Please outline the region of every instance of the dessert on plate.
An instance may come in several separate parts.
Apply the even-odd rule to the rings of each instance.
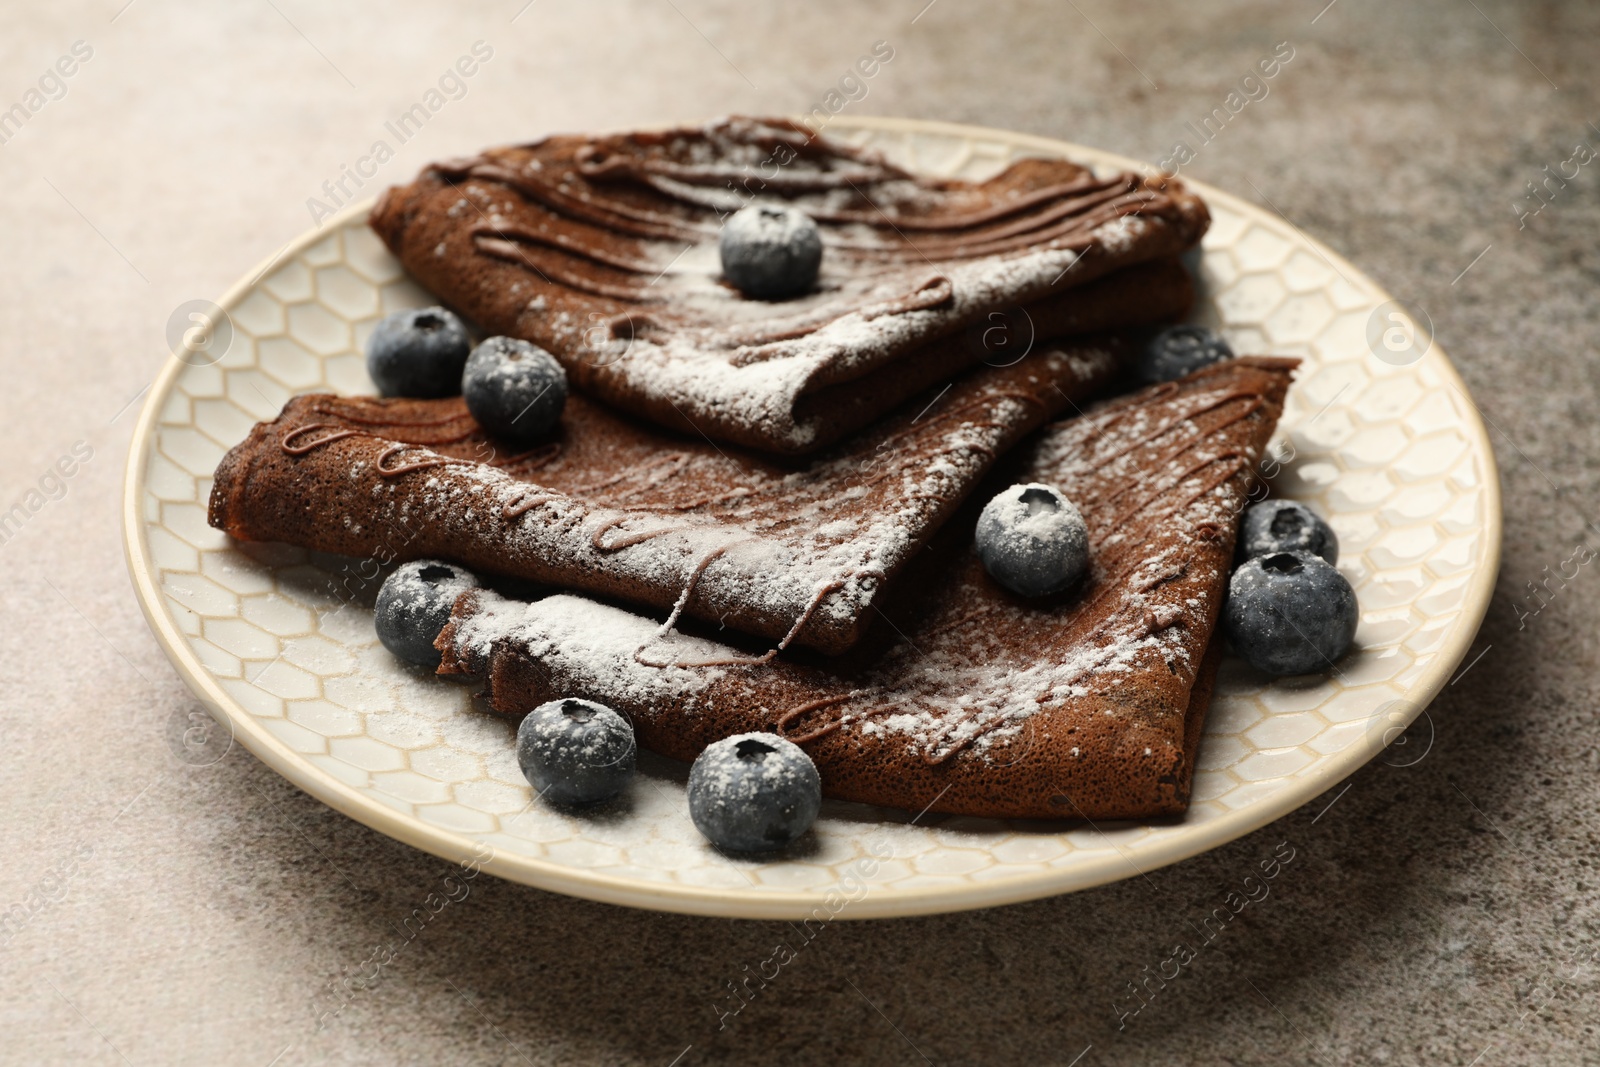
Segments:
[[[547,803],[598,804],[628,787],[637,746],[694,763],[689,814],[712,843],[735,852],[783,847],[807,830],[823,795],[910,810],[1047,819],[1149,818],[1183,813],[1225,629],[1236,653],[1271,674],[1325,669],[1349,648],[1356,608],[1326,524],[1297,504],[1262,502],[1255,468],[1279,419],[1296,360],[1234,355],[1210,330],[1181,324],[1194,290],[1178,256],[1198,244],[1210,216],[1177,178],[1102,173],[1059,159],[1021,159],[986,181],[930,180],[781,120],[731,119],[688,130],[556,138],[435,165],[379,201],[370,223],[408,270],[446,306],[392,313],[372,330],[367,364],[382,397],[297,396],[226,455],[214,479],[209,521],[235,537],[404,561],[379,594],[376,633],[395,655],[439,674],[479,676],[489,711],[518,718],[518,762]],[[497,575],[540,582],[538,593],[494,591]]]

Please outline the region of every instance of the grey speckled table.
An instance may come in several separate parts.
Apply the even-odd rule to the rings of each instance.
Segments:
[[[0,108],[44,85],[20,130],[0,124],[4,217],[0,507],[41,486],[52,498],[1,546],[3,710],[0,906],[34,899],[0,947],[0,1062],[117,1064],[500,1063],[1407,1063],[1499,1065],[1600,1062],[1600,900],[1596,896],[1599,574],[1592,566],[1540,602],[1528,590],[1583,545],[1600,547],[1600,368],[1595,355],[1600,169],[1573,148],[1600,144],[1600,107],[1590,82],[1600,15],[1596,5],[1460,0],[1176,4],[908,2],[769,7],[718,0],[391,2],[100,0],[11,8],[0,44]],[[479,39],[494,56],[369,185],[405,178],[428,159],[549,131],[810,108],[878,38],[897,53],[852,111],[967,121],[1066,137],[1158,162],[1261,56],[1288,40],[1295,58],[1196,158],[1188,172],[1274,206],[1428,312],[1493,424],[1506,495],[1505,563],[1472,671],[1432,706],[1433,746],[1413,767],[1373,765],[1303,811],[1204,857],[1087,893],[987,912],[838,927],[718,1031],[723,983],[769,954],[780,927],[629,912],[489,880],[425,930],[344,1012],[319,1029],[329,984],[364,961],[448,868],[326,809],[239,751],[205,769],[175,763],[163,731],[196,707],[146,630],[123,574],[116,507],[134,399],[163,359],[162,327],[174,306],[219,291],[310,223],[308,203]],[[1283,841],[1297,858],[1241,918],[1120,1028],[1113,1004],[1157,968],[1186,927]],[[73,447],[93,455],[60,483],[45,475]],[[1528,190],[1566,165],[1539,202]]]

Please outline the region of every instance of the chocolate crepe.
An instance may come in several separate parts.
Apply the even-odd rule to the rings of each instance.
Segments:
[[[372,213],[371,226],[420,283],[489,332],[523,337],[553,352],[577,386],[628,411],[714,439],[787,454],[813,451],[861,428],[952,368],[948,361],[932,377],[916,350],[968,328],[993,329],[996,313],[1028,308],[1017,329],[1037,340],[1150,320],[1156,314],[1139,301],[1090,308],[1098,318],[1086,324],[1070,291],[1129,265],[1177,255],[1198,243],[1210,220],[1204,204],[1175,179],[1120,173],[1102,176],[1064,159],[1023,159],[985,182],[919,178],[871,154],[814,136],[783,120],[729,119],[700,128],[600,136],[560,136],[430,166],[410,185],[389,189]],[[722,220],[749,202],[786,201],[809,213],[822,227],[824,262],[815,292],[779,303],[746,298],[721,280],[717,243]],[[943,353],[965,366],[985,358],[983,346],[961,345]]]
[[[576,393],[567,400],[558,438],[532,451],[511,452],[485,436],[460,399],[414,400],[304,396],[291,399],[277,419],[259,425],[217,467],[208,520],[237,539],[282,541],[323,551],[391,560],[444,558],[483,572],[510,575],[614,597],[759,635],[780,647],[795,643],[837,653],[854,643],[880,590],[962,502],[995,459],[1055,415],[1087,399],[1117,374],[1120,341],[1110,340],[1033,353],[1011,366],[985,368],[920,397],[850,442],[814,460],[786,464],[732,447],[638,423]]]
[[[687,761],[716,739],[747,731],[777,731],[805,747],[818,765],[825,795],[893,807],[999,817],[1142,818],[1184,811],[1218,652],[1212,640],[1252,470],[1280,415],[1295,360],[1244,357],[1208,367],[1176,383],[1156,385],[1049,428],[1014,468],[1002,469],[899,582],[876,633],[848,656],[823,662],[788,653],[754,664],[739,650],[707,637],[660,633],[657,621],[573,595],[554,595],[526,605],[485,591],[463,594],[437,644],[444,656],[440,672],[482,674],[493,710],[516,715],[557,697],[587,697],[607,703],[631,717],[641,746]],[[1089,527],[1092,569],[1081,588],[1043,602],[1019,599],[989,579],[971,546],[975,510],[1010,479],[1053,483],[1078,505]]]

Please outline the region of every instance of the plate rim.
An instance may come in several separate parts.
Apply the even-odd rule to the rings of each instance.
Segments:
[[[746,890],[640,881],[499,850],[480,838],[405,816],[323,771],[275,737],[231,698],[196,656],[165,604],[153,573],[142,509],[154,427],[176,379],[187,365],[169,354],[152,382],[136,422],[125,468],[122,507],[123,552],[141,611],[171,665],[212,716],[255,757],[308,794],[367,827],[437,857],[460,864],[471,863],[510,881],[606,903],[681,914],[758,919],[794,919],[811,915],[831,888]],[[874,887],[831,918],[858,919],[905,917],[981,909],[1085,890],[1175,863],[1228,844],[1299,809],[1381,753],[1358,743],[1313,766],[1290,788],[1206,822],[1203,832],[1158,841],[1132,860],[1112,841],[1113,852],[1069,868],[1036,870],[986,881],[893,890]],[[1475,641],[1490,604],[1501,563],[1503,515],[1498,465],[1484,422],[1464,381],[1436,339],[1424,356],[1472,406],[1461,424],[1483,457],[1485,562],[1469,581],[1461,613],[1463,641],[1436,656],[1405,696],[1414,709],[1406,725],[1431,704]],[[1119,154],[1055,138],[976,125],[883,116],[838,116],[832,124],[843,128],[933,134],[995,142],[1152,174],[1151,164]],[[233,284],[216,303],[225,310],[235,307],[272,269],[370,211],[377,196],[352,203],[314,229],[304,231]],[[1341,273],[1348,269],[1385,300],[1394,297],[1361,269],[1284,217],[1211,185],[1184,178],[1208,202],[1225,203],[1240,215],[1285,223]]]

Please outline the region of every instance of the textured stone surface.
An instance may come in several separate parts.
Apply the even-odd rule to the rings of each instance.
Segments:
[[[1235,4],[1182,7],[936,4],[877,10],[830,4],[802,13],[709,3],[639,4],[621,16],[548,0],[487,5],[246,5],[205,13],[140,0],[126,9],[62,3],[14,17],[1,44],[7,105],[78,38],[95,54],[0,152],[9,190],[3,503],[21,499],[78,440],[95,453],[8,541],[5,746],[4,903],[13,909],[0,1002],[16,1062],[673,1062],[918,1062],[1185,1062],[1557,1063],[1594,1059],[1600,918],[1593,899],[1596,629],[1592,566],[1540,602],[1528,593],[1596,534],[1595,250],[1600,203],[1590,164],[1519,230],[1517,199],[1587,140],[1595,12],[1577,4]],[[213,296],[311,221],[305,204],[480,37],[496,54],[371,183],[399,179],[427,159],[541,131],[810,107],[880,37],[898,50],[851,111],[969,121],[1059,136],[1158,161],[1277,41],[1293,41],[1296,58],[1194,160],[1191,173],[1278,210],[1427,312],[1493,425],[1506,493],[1506,561],[1473,668],[1429,709],[1434,741],[1370,766],[1279,823],[1190,862],[1068,897],[971,915],[830,926],[719,1032],[727,982],[759,970],[789,926],[661,916],[586,903],[483,878],[415,930],[451,867],[368,831],[310,798],[236,749],[207,766],[175,760],[167,738],[205,726],[140,619],[122,576],[114,506],[132,415],[118,413],[159,367],[167,315],[186,299]],[[1282,840],[1295,859],[1135,1016],[1127,983],[1149,978]],[[171,466],[158,506],[198,536],[181,483],[207,472]],[[242,612],[217,648],[219,673],[266,638]],[[330,649],[284,649],[286,692]],[[281,736],[313,753],[337,740],[284,716]],[[214,598],[242,577],[200,570],[189,595]],[[1310,305],[1267,327],[1292,334],[1328,310]],[[218,417],[210,396],[183,400],[197,428]],[[280,404],[286,385],[261,374],[261,414]],[[297,716],[324,726],[316,697],[291,696]],[[284,348],[278,373],[292,379],[305,354]],[[496,767],[488,766],[478,806],[493,809]],[[1454,561],[1442,550],[1420,568],[1442,578]],[[187,560],[195,550],[176,535],[159,550]],[[1403,478],[1411,459],[1398,447],[1386,476]],[[392,791],[409,805],[418,781],[400,777]],[[322,300],[348,296],[334,275]]]

